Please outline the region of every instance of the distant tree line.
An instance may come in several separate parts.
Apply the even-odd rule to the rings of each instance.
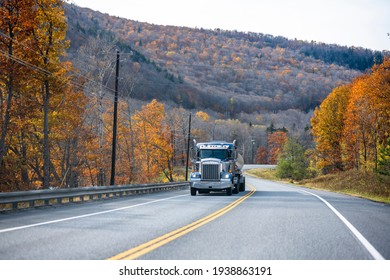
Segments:
[[[241,32],[216,29],[213,33],[220,34],[241,40],[247,40],[255,44],[259,47],[270,47],[275,48],[277,47],[294,49],[307,56],[311,56],[330,64],[334,63],[338,65],[345,66],[355,70],[364,71],[372,67],[375,63],[378,64],[382,63],[384,57],[390,54],[389,51],[372,50],[357,46],[346,47],[335,44],[328,44],[312,41],[311,42],[294,39],[295,40],[288,39],[282,36],[274,36],[266,34],[250,32]]]

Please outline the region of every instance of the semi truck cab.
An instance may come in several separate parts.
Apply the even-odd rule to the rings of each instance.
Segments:
[[[245,190],[245,178],[242,174],[243,158],[237,151],[236,140],[231,143],[220,141],[198,143],[194,140],[193,156],[191,160],[192,164],[192,171],[190,175],[190,185],[191,195],[194,196],[198,193],[208,193],[212,191],[224,191],[229,197],[233,193],[238,193]]]

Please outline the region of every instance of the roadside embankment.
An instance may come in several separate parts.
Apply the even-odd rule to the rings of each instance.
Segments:
[[[270,180],[286,182],[304,186],[309,188],[316,189],[327,190],[346,194],[361,197],[380,202],[390,203],[390,177],[367,171],[347,171],[334,174],[321,175],[311,179],[307,179],[300,181],[295,181],[277,178],[275,174],[275,170],[258,168],[246,171],[250,175]]]

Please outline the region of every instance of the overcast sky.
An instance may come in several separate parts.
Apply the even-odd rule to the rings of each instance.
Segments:
[[[80,6],[89,8],[112,15],[134,20],[156,24],[204,28],[209,29],[219,28],[229,30],[248,31],[287,37],[287,38],[338,44],[344,46],[354,46],[368,48],[375,50],[390,50],[390,37],[386,34],[390,33],[390,0],[255,0],[68,0]]]

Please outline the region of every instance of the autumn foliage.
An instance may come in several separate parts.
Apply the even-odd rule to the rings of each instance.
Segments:
[[[268,140],[269,152],[268,157],[269,155],[268,163],[272,164],[276,164],[278,160],[279,155],[282,153],[284,145],[287,141],[287,132],[281,131],[277,131],[270,134],[269,133]]]
[[[71,178],[77,172],[77,168],[72,168],[77,161],[76,156],[76,151],[79,147],[79,138],[85,101],[84,95],[73,85],[76,81],[70,74],[72,67],[71,63],[61,61],[67,43],[65,40],[66,24],[61,0],[26,0],[22,1],[8,0],[1,3],[0,10],[0,63],[1,67],[0,78],[0,126],[1,130],[0,149],[0,183],[1,189],[14,190],[43,186],[47,188],[52,184],[59,185],[63,184]]]
[[[162,172],[169,181],[173,181],[173,149],[171,141],[171,132],[165,121],[165,112],[164,105],[154,100],[152,102],[146,105],[132,117],[134,122],[134,130],[136,137],[134,145],[137,152],[135,156],[139,165],[137,167],[139,171],[137,176],[138,176],[140,182],[148,182],[154,179],[155,180]]]
[[[389,175],[389,156],[390,118],[390,58],[386,58],[382,64],[373,66],[371,73],[357,78],[349,85],[334,89],[315,112],[311,121],[316,144],[316,157],[317,167],[326,172],[351,169],[364,170],[373,170]]]
[[[328,68],[308,57],[298,63],[293,52],[281,47],[272,48],[256,38],[255,33],[238,41],[244,34],[184,29],[181,37],[171,30],[163,39],[153,26],[133,22],[130,29],[117,38],[127,39],[135,44],[122,63],[118,107],[116,184],[127,184],[177,180],[175,170],[185,166],[190,112],[183,108],[199,109],[193,114],[191,137],[201,141],[221,140],[232,141],[236,139],[246,162],[277,163],[287,142],[287,129],[265,128],[275,116],[268,111],[294,107],[309,111],[332,86],[355,76],[357,72],[333,65]],[[124,42],[104,40],[91,29],[84,28],[82,20],[85,10],[65,19],[64,2],[60,0],[5,0],[0,2],[0,191],[10,191],[57,187],[61,188],[96,185],[107,185],[111,170],[113,98],[112,94],[114,50],[119,48],[130,49]],[[390,59],[385,59],[383,63],[372,68],[372,72],[356,79],[352,84],[336,88],[315,112],[312,121],[313,133],[317,146],[313,158],[320,169],[328,172],[349,169],[373,169],[384,174],[390,174]],[[68,23],[84,36],[97,35],[83,44],[73,38],[80,49],[67,52],[73,63],[69,62],[66,52],[70,42],[65,39]],[[291,134],[308,123],[293,117],[298,110],[286,110],[285,119],[291,119]],[[251,111],[240,117],[250,119],[250,125],[233,117],[241,116],[244,107],[254,111],[263,110],[262,118],[250,115]],[[156,84],[147,79],[157,71],[160,78]],[[107,17],[107,26],[115,25],[119,19]],[[311,86],[319,81],[327,87]],[[301,96],[291,104],[291,96]],[[88,13],[88,22],[96,22]],[[277,89],[274,84],[283,85]]]
[[[350,86],[340,86],[342,87],[335,88],[327,98],[323,102],[320,108],[318,108],[314,111],[314,115],[311,121],[313,134],[315,135],[317,142],[316,150],[317,152],[317,166],[321,169],[325,169],[330,171],[341,170],[343,165],[342,154],[342,140],[344,135],[345,121],[345,114],[350,94]]]
[[[110,174],[112,115],[113,102],[102,94],[97,96],[89,92],[95,90],[87,83],[92,77],[81,75],[66,58],[65,50],[69,43],[65,40],[66,26],[62,0],[7,0],[1,2],[0,9],[0,179],[0,191],[9,191],[55,187],[76,187],[80,185],[93,185],[106,184]],[[118,146],[118,161],[117,180],[118,184],[155,181],[162,174],[166,180],[173,181],[173,148],[171,144],[171,132],[166,122],[165,106],[155,100],[138,111],[130,115],[129,103],[121,101],[119,105]],[[105,88],[103,77],[99,88]]]

